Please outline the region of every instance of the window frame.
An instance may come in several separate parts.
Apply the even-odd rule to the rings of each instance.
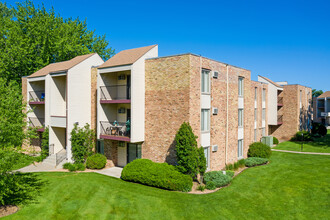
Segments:
[[[201,132],[210,132],[210,109],[201,109]],[[207,128],[205,129],[204,127],[205,123],[204,112],[208,112],[207,124]]]
[[[238,127],[241,128],[244,126],[244,109],[243,108],[239,108],[238,111]],[[240,114],[241,116],[241,121],[240,118]],[[241,115],[240,113],[241,111]]]
[[[211,89],[211,81],[210,77],[211,73],[211,70],[206,69],[202,69],[201,74],[201,93],[204,94],[210,94],[211,92],[210,93]],[[208,75],[208,84],[209,85],[205,84],[205,82],[204,80],[206,79],[205,74],[206,72]],[[206,91],[203,90],[207,89],[205,87],[205,85],[207,85],[208,90]]]
[[[239,97],[243,97],[244,95],[244,77],[239,76],[238,79],[238,95]]]
[[[243,139],[239,139],[238,142],[237,148],[238,146],[237,151],[237,155],[238,159],[244,158],[243,157],[243,153],[244,155],[243,151],[244,145],[244,140]],[[241,150],[240,147],[240,141],[241,143]]]
[[[206,158],[206,165],[208,171],[210,168],[210,148],[212,147],[208,146],[207,147],[203,147],[204,149],[204,154]],[[205,155],[205,149],[207,151],[207,155]]]

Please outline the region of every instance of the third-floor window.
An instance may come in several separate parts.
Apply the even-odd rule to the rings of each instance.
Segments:
[[[243,89],[244,91],[244,78],[243,77],[239,77],[238,80],[238,95],[242,97],[244,94]]]
[[[204,93],[210,93],[210,71],[208,70],[203,69],[202,71],[201,78],[201,92]]]

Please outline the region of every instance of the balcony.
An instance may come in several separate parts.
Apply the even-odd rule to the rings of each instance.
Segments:
[[[131,103],[131,87],[127,85],[114,85],[110,86],[100,86],[100,102],[101,104],[110,103]]]
[[[278,115],[277,118],[277,125],[282,125],[283,123],[283,115]]]
[[[130,142],[130,123],[129,121],[125,122],[118,122],[116,121],[112,122],[104,121],[100,121],[100,138],[103,139],[108,139],[121,141],[125,141]]]
[[[29,117],[29,123],[30,127],[35,128],[37,128],[37,131],[43,132],[44,130],[45,122],[44,118],[33,117]]]
[[[29,94],[29,102],[30,106],[32,104],[45,104],[45,92],[43,91],[30,91]]]
[[[278,107],[282,107],[283,105],[283,97],[278,97],[277,107],[278,105]]]

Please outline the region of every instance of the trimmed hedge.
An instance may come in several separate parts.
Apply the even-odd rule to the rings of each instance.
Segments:
[[[213,182],[217,188],[227,185],[231,182],[232,179],[233,178],[228,175],[223,174],[222,171],[209,171],[211,172],[207,172],[204,176],[204,183],[205,183],[207,187],[209,183],[210,185],[210,182]]]
[[[90,169],[100,169],[104,168],[107,162],[107,158],[103,155],[98,153],[88,157],[86,161],[86,167]]]
[[[267,158],[251,157],[248,157],[250,158],[245,159],[245,164],[247,167],[251,167],[263,164],[265,164],[269,161],[268,160]]]
[[[273,144],[275,145],[279,144],[279,140],[275,137],[273,137]]]
[[[226,170],[225,172],[227,173],[225,174],[231,177],[234,177],[235,172],[230,170]]]
[[[85,165],[81,163],[77,163],[73,164],[68,162],[64,164],[63,165],[63,169],[67,169],[71,172],[76,171],[84,171],[85,169]]]
[[[270,158],[272,152],[270,147],[260,142],[255,142],[250,145],[248,151],[248,157],[255,157],[266,158]]]
[[[217,188],[215,183],[213,181],[209,181],[205,186],[205,188],[209,190],[213,190]]]
[[[136,159],[125,166],[122,171],[121,176],[122,180],[129,181],[139,183],[146,185],[170,190],[187,192],[191,191],[193,183],[192,181],[192,177],[181,173],[173,166],[166,163],[155,163],[148,159]]]

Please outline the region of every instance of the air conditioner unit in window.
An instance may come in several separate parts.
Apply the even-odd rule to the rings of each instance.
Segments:
[[[212,152],[214,152],[218,151],[218,145],[213,145],[212,148]]]
[[[218,108],[213,107],[212,109],[212,113],[213,115],[217,115],[218,113]]]
[[[119,108],[118,111],[118,113],[125,113],[125,108]]]
[[[126,75],[122,74],[118,76],[118,80],[125,80],[125,76]]]
[[[218,77],[218,73],[219,72],[215,71],[213,73],[213,78],[217,79]]]

